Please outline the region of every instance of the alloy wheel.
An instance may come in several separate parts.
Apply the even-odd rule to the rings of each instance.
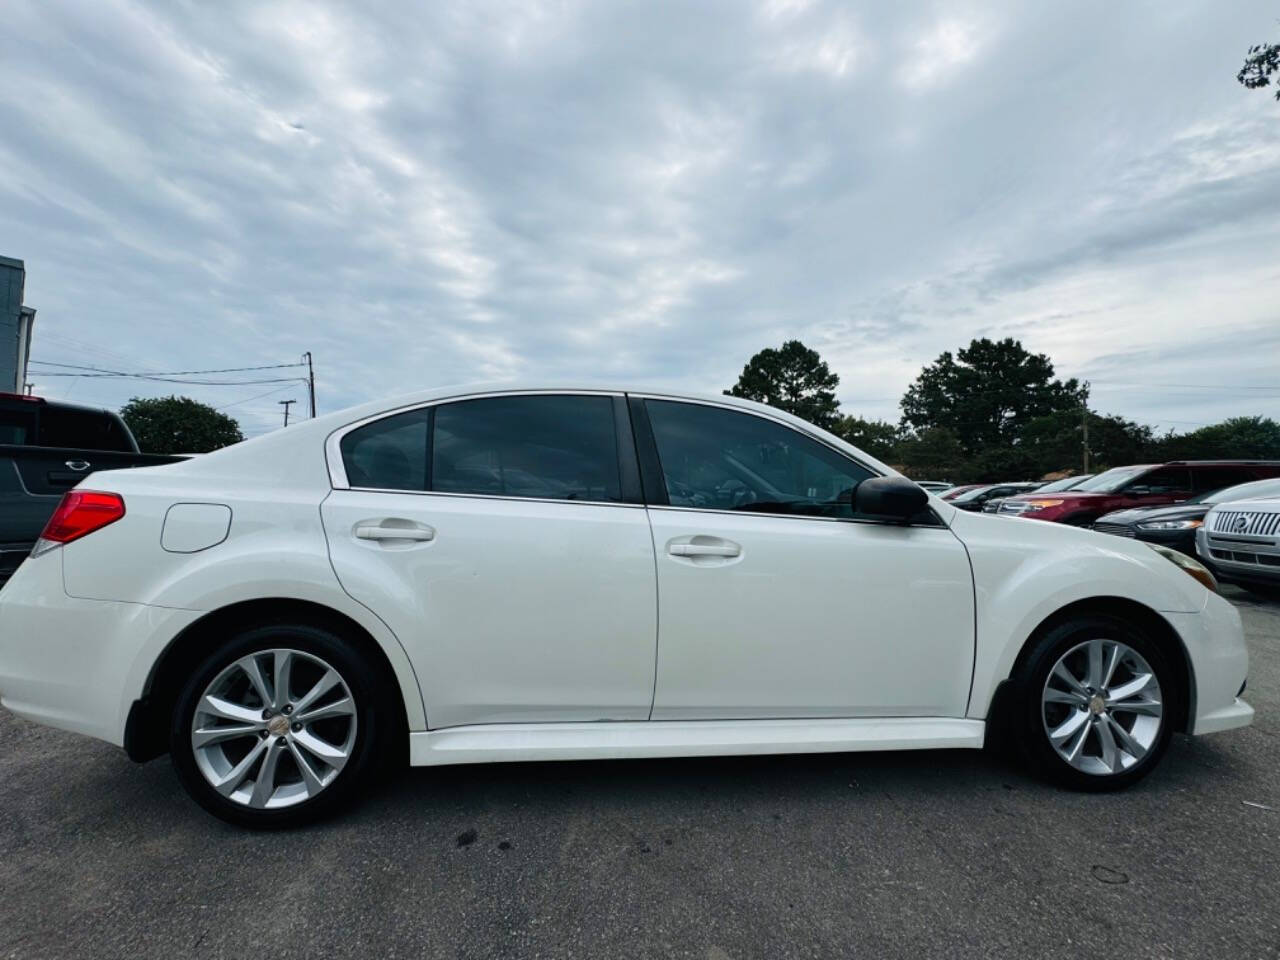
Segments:
[[[1081,642],[1062,655],[1049,673],[1042,694],[1042,717],[1046,734],[1058,756],[1075,769],[1091,775],[1104,776],[1125,772],[1141,761],[1156,744],[1160,736],[1164,709],[1161,687],[1154,670],[1135,649],[1118,640],[1097,638]]]
[[[191,723],[191,743],[197,768],[217,793],[238,804],[257,809],[275,809],[301,803],[318,795],[336,779],[353,753],[357,728],[356,705],[348,684],[335,669],[319,657],[294,649],[265,649],[241,657],[222,670],[207,686],[196,706]]]

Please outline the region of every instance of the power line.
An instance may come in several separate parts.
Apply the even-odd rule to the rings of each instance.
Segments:
[[[127,372],[104,368],[37,360],[28,361],[33,364],[123,376],[136,376],[140,377],[196,375],[238,372],[247,372],[298,367],[307,366],[306,361],[292,363],[213,369],[174,371],[155,371]]]
[[[41,378],[59,377],[97,379],[125,379],[164,383],[209,386],[254,385],[274,383],[291,383],[306,382],[306,378],[270,378],[227,380],[210,380],[122,373],[84,373],[40,372]]]
[[[277,387],[273,389],[250,397],[235,401],[217,408],[220,411],[269,396],[276,394],[290,388],[295,383],[292,380],[282,386]]]
[[[1178,389],[1183,388],[1206,389],[1222,391],[1254,390],[1263,391],[1275,391],[1280,390],[1280,384],[1269,386],[1245,385],[1218,385],[1182,383],[1178,384],[1160,383],[1146,383],[1127,381],[1097,380],[1091,380],[1090,383],[1143,388],[1149,387]]]

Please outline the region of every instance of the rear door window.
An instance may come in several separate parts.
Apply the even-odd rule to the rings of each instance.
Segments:
[[[413,491],[422,492],[427,489],[428,434],[430,419],[430,409],[419,409],[386,417],[347,433],[341,440],[340,447],[348,482],[353,488]]]
[[[434,492],[607,503],[623,501],[613,397],[594,395],[525,395],[474,399],[443,404],[435,408],[429,485]]]

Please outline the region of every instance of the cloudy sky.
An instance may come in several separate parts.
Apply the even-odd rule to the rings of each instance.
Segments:
[[[325,2],[8,2],[0,121],[0,253],[27,261],[27,303],[37,308],[36,360],[130,371],[174,371],[287,363],[314,352],[321,412],[422,386],[473,380],[612,378],[717,391],[731,384],[752,352],[796,336],[819,350],[840,376],[847,412],[896,419],[899,396],[924,363],[976,336],[1012,335],[1054,359],[1061,374],[1090,378],[1099,409],[1181,430],[1242,412],[1280,416],[1280,103],[1233,80],[1248,44],[1280,39],[1280,6],[1270,0],[1040,3],[606,2],[340,4]],[[39,366],[38,393],[116,406],[133,394],[187,392],[236,414],[250,434],[276,425],[279,399],[306,397],[294,383],[199,387],[51,377]]]

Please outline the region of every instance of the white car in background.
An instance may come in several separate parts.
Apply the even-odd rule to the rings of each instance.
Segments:
[[[0,703],[18,715],[121,745],[138,761],[168,751],[186,789],[214,815],[254,827],[298,822],[323,814],[360,793],[382,758],[422,765],[500,761],[981,747],[992,724],[1010,729],[1032,767],[1071,787],[1100,791],[1130,784],[1155,767],[1176,729],[1200,735],[1249,724],[1254,711],[1239,698],[1248,667],[1240,618],[1193,559],[1055,524],[1014,524],[956,510],[842,440],[792,416],[748,401],[665,392],[501,387],[438,390],[339,412],[173,466],[94,474],[64,499],[36,548],[0,593]]]

